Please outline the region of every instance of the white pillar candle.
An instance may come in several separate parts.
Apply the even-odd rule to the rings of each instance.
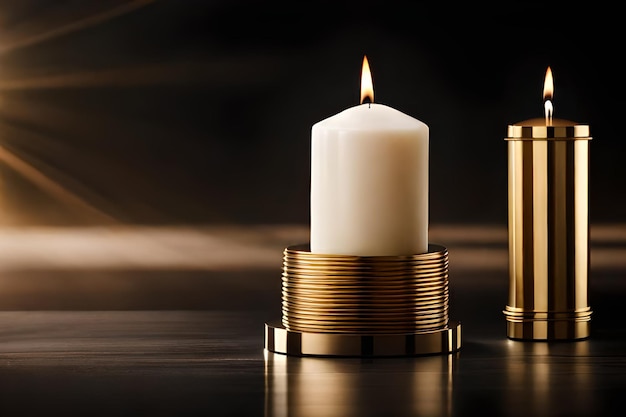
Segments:
[[[366,103],[349,108],[313,125],[311,135],[311,152],[310,249],[312,253],[366,256],[389,256],[425,253],[428,249],[428,165],[429,129],[426,124],[391,107],[375,103]]]

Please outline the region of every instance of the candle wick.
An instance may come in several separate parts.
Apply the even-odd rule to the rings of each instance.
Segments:
[[[553,110],[554,112],[552,101],[548,99],[544,101],[544,105],[546,124],[548,126],[552,126],[553,116]]]
[[[372,102],[368,103],[368,108],[371,108],[371,103]]]

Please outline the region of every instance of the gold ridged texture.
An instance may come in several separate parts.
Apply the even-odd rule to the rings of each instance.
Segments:
[[[282,295],[282,324],[287,331],[344,334],[409,334],[419,332],[429,332],[445,329],[448,324],[449,297],[448,280],[448,252],[445,247],[431,244],[427,253],[407,256],[364,256],[315,254],[310,252],[308,245],[298,245],[287,247],[283,254]]]

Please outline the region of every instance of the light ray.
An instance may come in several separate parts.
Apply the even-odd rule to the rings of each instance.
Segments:
[[[0,55],[13,50],[38,44],[70,33],[75,32],[89,28],[116,17],[129,13],[154,2],[154,0],[134,0],[101,13],[90,16],[64,25],[44,32],[17,39],[11,42],[6,42],[6,36],[0,48]]]
[[[98,220],[103,221],[108,224],[118,223],[114,218],[98,209],[86,201],[47,176],[39,170],[3,146],[0,146],[0,162],[2,162],[26,178],[45,192],[71,207],[79,209]]]
[[[0,79],[0,91],[26,90],[77,87],[134,86],[162,84],[190,83],[215,85],[216,88],[226,88],[232,86],[241,87],[253,79],[251,75],[257,75],[261,73],[267,77],[275,76],[277,65],[267,62],[266,58],[260,57],[252,57],[238,60],[225,60],[209,62],[195,62],[189,61],[144,65],[131,66],[84,71],[63,72],[43,75],[24,75],[14,78],[5,76]]]

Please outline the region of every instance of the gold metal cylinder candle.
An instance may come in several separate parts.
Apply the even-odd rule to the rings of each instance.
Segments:
[[[507,323],[507,336],[512,339],[527,340],[571,340],[587,338],[590,333],[591,310],[588,304],[589,246],[589,224],[588,201],[590,127],[557,118],[547,125],[545,119],[532,119],[508,127],[508,208],[509,260],[509,289],[508,304],[504,311]]]

